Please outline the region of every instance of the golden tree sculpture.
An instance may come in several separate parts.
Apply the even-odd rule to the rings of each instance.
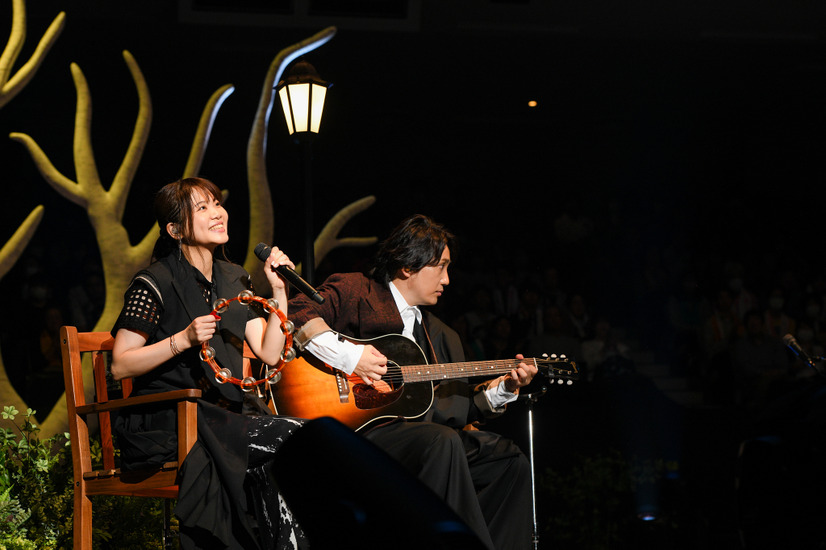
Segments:
[[[26,19],[25,0],[12,0],[12,26],[9,40],[0,56],[0,108],[6,106],[15,96],[21,92],[34,76],[65,26],[65,13],[60,11],[39,41],[35,50],[27,62],[23,64],[17,72],[13,71],[26,39]],[[44,213],[44,206],[38,205],[32,210],[7,242],[0,249],[0,279],[4,278],[15,264],[29,243],[40,223]],[[0,402],[6,405],[12,405],[21,410],[27,410],[25,404],[10,382],[5,365],[0,354]]]
[[[77,96],[74,131],[73,154],[76,180],[70,179],[57,168],[33,138],[26,134],[15,132],[9,135],[12,139],[24,145],[47,183],[65,198],[85,209],[94,231],[102,262],[106,294],[103,311],[93,330],[107,330],[113,325],[122,306],[122,297],[134,273],[148,264],[158,232],[157,223],[135,244],[131,244],[123,219],[127,198],[148,138],[152,116],[152,104],[147,84],[137,62],[127,50],[123,55],[137,90],[139,108],[131,138],[121,163],[108,188],[104,187],[93,152],[91,131],[92,105],[91,93],[83,73],[77,64],[70,65]],[[256,259],[253,252],[255,244],[263,241],[272,242],[274,217],[266,166],[267,123],[273,100],[273,86],[292,59],[329,41],[335,33],[335,28],[330,27],[303,41],[280,52],[271,64],[265,80],[247,147],[248,185],[250,199],[249,216],[250,223],[248,249],[244,265],[253,276],[261,273],[261,262]],[[345,207],[330,220],[315,243],[319,263],[326,253],[339,246],[365,246],[377,241],[375,237],[339,238],[339,233],[348,220],[373,204],[375,197],[365,197]],[[235,89],[227,84],[214,92],[204,108],[183,173],[184,178],[197,174],[204,156],[213,122],[223,101]],[[66,411],[61,399],[41,424],[42,433],[47,436],[64,431],[66,424]]]

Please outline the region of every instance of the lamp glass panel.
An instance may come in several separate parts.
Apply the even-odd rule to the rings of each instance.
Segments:
[[[319,131],[327,89],[324,85],[313,84],[312,97],[310,130],[315,133],[318,133]]]
[[[278,92],[280,99],[284,115],[290,136],[294,133],[294,129],[292,121],[292,116],[289,99],[288,88],[287,86],[283,86]]]
[[[310,83],[300,83],[289,85],[289,90],[296,132],[305,132],[308,130],[309,104]]]

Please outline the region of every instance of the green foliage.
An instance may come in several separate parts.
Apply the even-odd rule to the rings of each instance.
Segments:
[[[583,458],[567,471],[563,472],[548,469],[539,478],[539,487],[543,492],[543,498],[550,502],[548,532],[557,547],[600,550],[619,547],[624,532],[632,519],[630,512],[633,508],[633,488],[634,482],[632,469],[619,453]]]
[[[32,548],[47,549],[67,547],[67,533],[71,533],[72,500],[71,458],[68,452],[68,433],[42,441],[38,436],[40,429],[32,422],[34,410],[28,409],[19,423],[15,422],[19,413],[14,407],[6,406],[2,413],[2,418],[13,422],[14,429],[4,428],[0,435],[0,498],[6,497],[2,502],[5,512],[0,530],[0,548],[28,548],[27,543],[33,544]]]
[[[163,499],[139,498],[121,496],[107,497],[92,497],[94,511],[93,534],[93,549],[98,550],[162,550],[163,512]]]
[[[13,427],[0,430],[0,550],[50,550],[72,548],[73,487],[72,466],[68,434],[64,434],[42,441],[38,436],[39,428],[32,422],[35,412],[30,409],[18,420],[19,411],[6,405],[0,417],[13,423]],[[163,499],[120,497],[92,497],[94,513],[93,550],[149,550],[162,548]],[[101,458],[100,445],[96,441],[92,443],[91,455],[93,464],[100,466]]]
[[[538,509],[539,519],[544,520],[545,530],[539,536],[553,541],[553,547],[562,550],[617,550],[644,547],[671,548],[679,526],[666,517],[661,517],[650,523],[641,522],[637,515],[637,509],[641,496],[656,495],[662,489],[666,475],[679,469],[678,462],[652,458],[626,457],[616,450],[579,458],[574,465],[564,469],[547,469],[537,477],[537,499],[542,509]],[[641,543],[642,539],[655,540],[659,540],[656,545],[649,546]]]

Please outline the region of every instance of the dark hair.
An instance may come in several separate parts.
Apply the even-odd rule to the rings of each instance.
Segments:
[[[374,259],[372,277],[376,280],[382,282],[388,282],[395,278],[402,269],[407,269],[415,273],[427,266],[437,265],[446,247],[453,247],[454,237],[444,226],[423,215],[414,215],[402,221],[380,245],[379,249]]]
[[[222,201],[222,194],[218,186],[209,180],[197,177],[181,179],[168,184],[158,191],[154,200],[154,211],[159,227],[159,235],[153,250],[152,261],[156,261],[178,250],[179,244],[167,231],[167,224],[172,223],[178,225],[178,231],[182,244],[189,244],[192,240],[192,223],[193,209],[192,196],[195,191],[200,191],[216,200]]]

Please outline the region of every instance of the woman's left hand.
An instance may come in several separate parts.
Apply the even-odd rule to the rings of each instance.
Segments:
[[[275,270],[280,266],[287,266],[293,269],[296,268],[294,264],[285,253],[275,246],[273,246],[270,254],[265,263],[265,273],[270,284],[274,292],[286,290],[287,283]]]

